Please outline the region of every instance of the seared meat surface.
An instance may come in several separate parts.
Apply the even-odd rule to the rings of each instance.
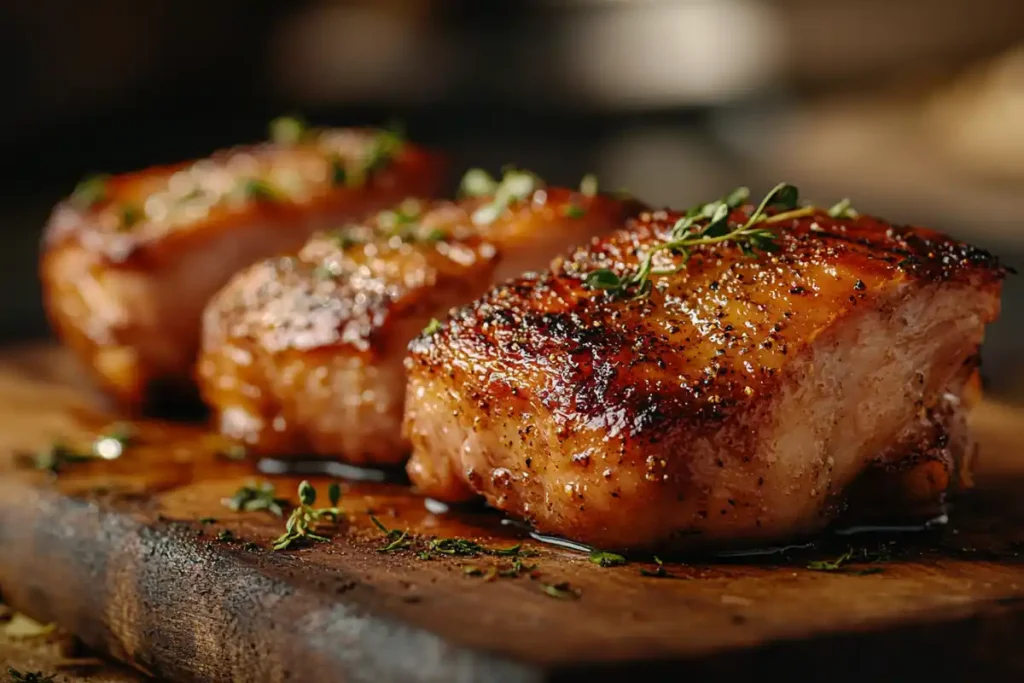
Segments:
[[[483,188],[491,194],[452,202],[405,202],[364,222],[314,236],[295,257],[266,260],[241,272],[214,298],[206,312],[198,372],[203,397],[213,410],[219,431],[258,454],[284,456],[313,455],[339,458],[358,464],[395,464],[406,459],[409,445],[400,433],[406,378],[403,362],[409,341],[437,316],[482,294],[495,281],[526,269],[543,267],[555,254],[623,224],[628,212],[637,213],[636,202],[545,186],[533,175],[513,171],[500,183]]]
[[[314,232],[386,207],[407,196],[433,196],[442,180],[439,160],[384,130],[300,130],[268,144],[226,150],[204,160],[86,182],[56,208],[45,230],[41,270],[46,308],[57,333],[94,371],[101,385],[130,409],[145,409],[172,396],[195,397],[193,371],[198,345],[202,310],[210,298],[237,270],[262,258],[298,248]]]
[[[556,260],[550,270],[502,284],[411,343],[405,431],[414,448],[407,470],[420,492],[453,503],[482,495],[491,505],[525,519],[539,530],[609,549],[681,550],[724,543],[771,541],[818,530],[850,506],[884,489],[895,509],[934,499],[955,484],[973,447],[962,418],[976,391],[972,382],[985,325],[997,318],[1003,270],[989,254],[925,229],[893,226],[871,217],[808,208],[781,212],[769,205],[758,228],[773,233],[745,241],[720,237],[749,222],[756,208],[732,204],[712,230],[704,213],[645,212],[628,228]],[[668,250],[666,242],[714,234],[717,240]],[[650,279],[636,276],[645,260]]]

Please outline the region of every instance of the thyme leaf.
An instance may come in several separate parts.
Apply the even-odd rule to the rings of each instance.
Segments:
[[[321,542],[329,541],[329,538],[317,532],[325,526],[336,525],[343,514],[336,506],[341,496],[340,488],[329,487],[329,497],[333,507],[317,509],[313,507],[317,497],[316,489],[306,480],[300,483],[298,490],[300,504],[293,509],[286,523],[286,532],[275,540],[272,547],[274,551],[286,550],[297,544],[310,541]]]
[[[88,176],[78,183],[72,192],[71,197],[71,202],[82,209],[87,209],[107,199],[108,195],[108,186],[109,176],[105,174],[98,174]]]
[[[284,508],[287,504],[286,500],[276,496],[275,486],[267,480],[259,483],[253,482],[239,488],[232,497],[223,500],[222,504],[233,511],[251,512],[266,511],[278,517],[283,517]]]
[[[541,588],[544,593],[551,597],[566,600],[576,600],[581,596],[581,592],[570,585],[569,582],[564,581],[554,584],[542,583]]]
[[[623,565],[628,562],[624,556],[614,553],[597,550],[590,552],[589,559],[591,562],[605,568],[610,567]]]
[[[729,241],[735,243],[746,257],[756,257],[762,252],[772,252],[778,249],[775,232],[765,226],[813,214],[817,210],[813,207],[798,208],[799,192],[796,187],[781,182],[766,194],[744,222],[732,226],[729,221],[731,214],[745,204],[750,195],[746,187],[737,188],[721,199],[692,207],[675,223],[666,240],[650,248],[635,267],[621,275],[608,268],[596,269],[587,274],[584,281],[588,288],[607,291],[610,295],[637,298],[645,297],[652,289],[651,276],[675,274],[686,266],[692,248]],[[663,251],[674,257],[672,265],[655,267],[655,257]],[[776,209],[779,213],[769,214],[768,209]]]

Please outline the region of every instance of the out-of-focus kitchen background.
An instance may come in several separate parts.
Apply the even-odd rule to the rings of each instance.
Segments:
[[[6,75],[0,110],[0,157],[6,170],[0,189],[0,339],[11,341],[46,336],[35,271],[39,234],[50,207],[86,173],[123,171],[207,154],[214,148],[261,138],[270,117],[296,111],[318,124],[404,122],[410,137],[449,150],[455,175],[471,164],[495,171],[509,161],[556,181],[573,184],[588,170],[598,173],[603,187],[628,188],[652,203],[682,206],[715,197],[739,183],[760,191],[783,179],[824,203],[849,195],[859,210],[932,226],[991,249],[1012,265],[1024,266],[1024,1],[1015,0],[567,0],[434,2],[426,0],[306,1],[208,0],[8,0],[0,4],[0,54]],[[1006,283],[1003,320],[990,331],[984,369],[991,392],[1024,395],[1024,284],[1012,276]]]

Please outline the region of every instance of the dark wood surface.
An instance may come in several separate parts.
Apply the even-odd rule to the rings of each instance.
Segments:
[[[220,502],[251,479],[268,479],[252,463],[227,461],[214,438],[197,425],[154,421],[136,424],[138,439],[118,460],[69,465],[58,477],[25,466],[22,456],[59,439],[84,444],[114,420],[66,354],[49,347],[9,349],[0,362],[0,591],[10,607],[75,633],[86,644],[164,679],[188,681],[504,681],[597,680],[618,676],[648,680],[701,680],[702,675],[746,680],[779,670],[798,680],[906,680],[911,674],[946,680],[999,680],[1024,673],[1018,642],[1024,633],[1024,428],[1020,411],[985,403],[974,417],[984,445],[977,491],[953,503],[948,524],[913,533],[821,537],[815,546],[762,557],[699,559],[665,563],[670,579],[641,576],[640,569],[654,569],[648,558],[633,558],[625,567],[601,568],[585,555],[534,541],[485,509],[434,515],[400,483],[343,483],[346,518],[327,543],[277,553],[268,548],[285,522],[267,513],[233,513]],[[464,573],[465,566],[507,568],[511,560],[493,557],[420,559],[417,552],[434,536],[467,538],[498,549],[520,543],[539,554],[523,561],[538,566],[533,573],[490,581]],[[381,554],[382,534],[368,518],[372,510],[387,526],[410,531],[413,550]],[[831,572],[809,569],[808,562],[838,557],[850,548],[858,560]],[[295,503],[299,476],[269,476],[282,496]],[[580,593],[577,599],[559,599],[546,594],[543,586],[564,581]],[[310,478],[324,498],[329,478]],[[226,529],[235,540],[217,540]]]

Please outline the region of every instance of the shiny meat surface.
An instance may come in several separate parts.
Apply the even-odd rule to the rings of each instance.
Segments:
[[[997,318],[1003,270],[989,254],[923,229],[893,226],[869,217],[833,219],[822,210],[772,224],[778,251],[744,256],[733,241],[692,247],[686,265],[672,274],[654,275],[647,296],[622,296],[585,285],[594,270],[608,269],[619,276],[634,272],[639,259],[666,240],[682,213],[643,214],[631,227],[555,261],[550,271],[509,282],[457,311],[436,330],[411,342],[405,431],[413,447],[408,473],[423,494],[451,502],[483,496],[491,505],[525,519],[540,530],[610,549],[680,550],[729,543],[762,543],[818,530],[854,502],[887,487],[894,507],[933,498],[956,482],[973,449],[961,418],[977,391],[972,380],[985,325]],[[663,249],[653,260],[654,269],[668,273],[681,265],[681,257]],[[730,226],[745,222],[752,207],[731,211]]]
[[[440,160],[382,130],[316,130],[299,140],[232,149],[196,162],[85,182],[56,208],[45,230],[41,268],[45,305],[56,332],[94,372],[102,387],[131,409],[148,409],[172,396],[195,397],[193,369],[198,346],[202,310],[210,298],[239,269],[263,258],[296,249],[314,232],[386,207],[406,196],[433,196],[441,183]]]
[[[295,258],[267,260],[242,272],[212,301],[205,314],[203,343],[198,370],[203,398],[213,409],[220,432],[258,454],[284,456],[312,455],[334,457],[361,464],[396,464],[408,457],[408,442],[400,435],[406,378],[403,362],[409,340],[454,306],[471,301],[505,276],[544,266],[555,255],[598,234],[610,232],[639,210],[636,203],[555,188],[535,188],[494,213],[494,197],[465,199],[458,202],[406,202],[364,223],[313,237]]]

